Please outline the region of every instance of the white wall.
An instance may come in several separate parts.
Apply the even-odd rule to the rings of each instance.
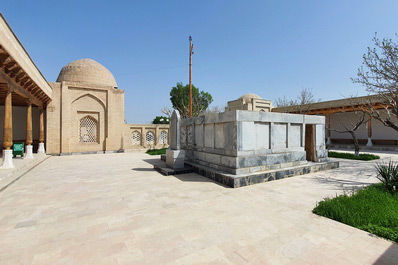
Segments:
[[[394,140],[398,140],[398,132],[382,124],[380,121],[372,119],[372,139],[379,139]],[[387,115],[383,114],[382,113],[382,117],[384,117]],[[395,119],[394,119],[395,121],[397,120]]]
[[[391,128],[384,126],[379,120],[372,119],[371,124],[372,122],[372,139],[379,140],[398,140],[398,132]],[[356,123],[357,119],[355,113],[351,112],[352,113],[336,113],[330,115],[330,125],[332,129],[344,130],[344,126],[341,124],[345,124],[348,127],[353,126],[349,123]],[[368,133],[367,124],[362,124],[356,132],[356,136],[360,139],[368,139]],[[353,139],[349,133],[339,133],[332,131],[331,136],[332,139]],[[385,117],[385,114],[382,114],[382,117]]]
[[[358,120],[355,114],[356,113],[336,113],[330,115],[330,126],[332,129],[343,130],[341,131],[346,130],[343,125],[347,126],[347,128],[351,128],[354,127],[350,124],[356,124],[357,120]],[[365,124],[362,124],[358,129],[356,132],[356,136],[360,139],[366,139],[368,138],[367,133],[367,128]],[[351,135],[348,133],[340,133],[332,131],[331,132],[331,138],[334,139],[352,139]]]

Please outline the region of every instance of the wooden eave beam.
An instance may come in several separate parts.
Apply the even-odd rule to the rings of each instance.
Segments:
[[[36,97],[41,101],[43,101],[44,95],[44,93],[38,93],[40,94]]]
[[[38,86],[34,83],[34,85],[32,89],[31,88],[30,92],[32,95],[39,90]]]
[[[6,63],[5,64],[6,69],[9,71],[11,71],[15,66],[16,68],[17,64],[14,60],[11,59],[11,57],[7,57],[10,59],[12,60],[10,61]]]
[[[4,53],[0,54],[0,66],[4,66],[5,64],[11,60],[10,56],[7,54]]]
[[[318,115],[331,114],[345,112],[359,111],[360,110],[363,108],[368,108],[364,105],[360,106],[346,106],[338,108],[332,108],[316,110],[311,110],[305,113],[305,114],[312,115]],[[373,106],[374,109],[382,109],[388,107],[387,105],[379,103],[375,104]],[[292,113],[294,113],[298,114],[300,112],[296,111]]]
[[[25,75],[20,81],[21,86],[24,86],[26,82],[30,79],[28,75]]]
[[[26,73],[23,71],[22,71],[16,75],[15,79],[19,84],[20,82],[22,79],[22,78],[26,76]]]
[[[43,92],[39,86],[38,89],[34,94],[34,96],[37,96],[41,94],[42,92],[43,94]]]
[[[23,69],[21,67],[17,66],[18,67],[13,68],[11,71],[9,76],[12,78],[16,77],[19,73],[23,72]]]
[[[31,87],[33,83],[34,85],[33,81],[29,78],[29,80],[24,84],[23,88],[26,89],[30,88],[30,85]]]
[[[33,93],[32,94],[33,96],[38,97],[42,91],[40,90],[42,89],[37,88],[39,89],[35,89],[37,90]]]
[[[32,82],[32,83],[26,90],[27,92],[32,93],[33,89],[34,90],[36,86],[36,84]]]

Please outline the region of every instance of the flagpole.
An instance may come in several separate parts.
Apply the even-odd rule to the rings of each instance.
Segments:
[[[192,38],[193,37],[189,36],[190,47],[189,58],[189,81],[190,97],[189,108],[190,106],[189,115],[191,118],[192,116],[192,55],[193,51]]]

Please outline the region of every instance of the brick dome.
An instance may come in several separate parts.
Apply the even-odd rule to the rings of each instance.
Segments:
[[[91,59],[81,59],[69,63],[62,68],[56,82],[68,81],[69,82],[74,82],[82,84],[91,85],[107,86],[118,87],[114,77],[110,71],[105,67],[99,63]]]

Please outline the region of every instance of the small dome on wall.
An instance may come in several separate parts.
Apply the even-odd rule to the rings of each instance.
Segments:
[[[248,103],[252,101],[251,100],[254,98],[257,99],[261,99],[261,97],[257,95],[252,93],[249,93],[244,95],[240,97],[239,98],[239,99],[243,99],[244,101],[244,103]]]

